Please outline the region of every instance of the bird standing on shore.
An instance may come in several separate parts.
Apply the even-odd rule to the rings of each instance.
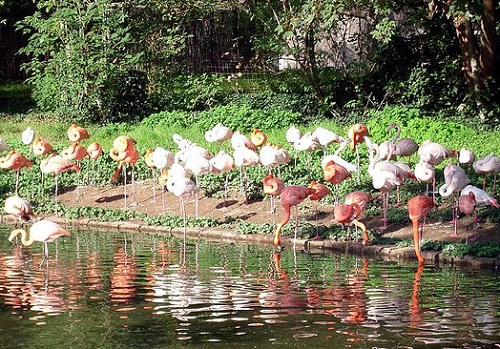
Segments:
[[[34,162],[26,158],[23,154],[16,151],[13,148],[8,154],[0,158],[0,168],[14,171],[15,179],[15,195],[18,195],[19,181],[19,176],[21,168],[30,168],[34,163]]]
[[[11,214],[17,219],[18,219],[21,225],[31,220],[33,213],[31,204],[26,200],[16,195],[17,196],[12,196],[8,197],[5,201],[4,209],[7,214]]]
[[[291,207],[296,206],[303,202],[308,196],[314,193],[314,189],[310,188],[306,186],[298,185],[292,185],[284,188],[281,193],[281,198],[280,202],[285,212],[285,215],[283,219],[277,226],[274,236],[274,245],[279,248],[281,248],[281,243],[280,236],[283,226],[287,224],[290,218],[291,214]],[[298,224],[298,211],[296,214],[295,240],[297,236]]]

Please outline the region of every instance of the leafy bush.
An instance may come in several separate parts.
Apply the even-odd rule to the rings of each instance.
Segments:
[[[248,105],[227,104],[229,105],[216,107],[212,109],[199,113],[197,117],[198,122],[202,129],[209,129],[219,122],[235,130],[239,130],[242,132],[250,132],[255,128],[266,130],[287,127],[292,124],[297,124],[301,122],[302,118],[300,114],[278,109],[265,110],[261,109],[254,109]]]

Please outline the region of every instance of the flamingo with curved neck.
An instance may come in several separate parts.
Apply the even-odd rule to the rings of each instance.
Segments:
[[[44,242],[44,257],[40,264],[40,268],[43,263],[48,257],[49,252],[48,249],[48,242],[52,242],[62,236],[69,236],[71,232],[69,232],[56,223],[48,220],[42,220],[33,224],[30,228],[29,233],[29,238],[27,231],[23,229],[17,229],[12,231],[8,239],[11,243],[16,236],[21,235],[21,241],[24,246],[31,246],[35,241]]]

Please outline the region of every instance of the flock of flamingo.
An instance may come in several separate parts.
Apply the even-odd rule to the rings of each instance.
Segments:
[[[293,125],[286,131],[286,140],[298,151],[312,151],[322,146],[323,152],[322,167],[325,181],[336,186],[360,170],[359,144],[365,143],[368,149],[368,172],[372,179],[373,188],[381,193],[382,205],[382,230],[387,229],[387,212],[390,191],[396,189],[399,203],[399,190],[408,178],[428,184],[426,194],[414,196],[407,203],[409,216],[413,224],[413,233],[415,252],[421,266],[425,261],[421,253],[421,242],[425,218],[435,204],[435,193],[454,198],[454,234],[457,235],[458,212],[475,217],[474,226],[477,239],[477,207],[486,205],[499,206],[494,196],[496,177],[500,170],[500,159],[492,153],[476,160],[474,152],[465,148],[457,151],[429,140],[419,145],[410,138],[399,138],[401,130],[398,124],[391,124],[387,130],[396,129],[396,133],[390,140],[377,144],[372,141],[367,126],[363,124],[355,124],[349,129],[348,136],[344,138],[322,127],[304,134]],[[307,199],[318,201],[332,193],[329,187],[314,180],[308,185],[285,185],[279,177],[279,166],[288,164],[292,158],[284,147],[268,142],[267,135],[257,128],[248,137],[239,131],[235,131],[219,123],[205,133],[205,141],[219,143],[219,152],[214,156],[205,148],[177,134],[172,135],[179,150],[174,153],[161,147],[147,150],[144,156],[145,164],[151,168],[157,182],[180,199],[181,214],[186,227],[185,199],[195,195],[196,216],[198,217],[199,177],[206,173],[227,173],[223,197],[227,197],[228,172],[237,166],[240,170],[242,180],[246,182],[246,167],[256,165],[264,166],[268,173],[263,180],[263,193],[270,196],[273,225],[276,221],[276,197],[280,199],[285,215],[277,225],[274,235],[274,244],[279,250],[282,246],[281,237],[282,228],[290,221],[292,207],[296,207]],[[79,144],[90,137],[85,128],[72,124],[67,132],[71,145],[58,154],[54,152],[52,145],[41,137],[35,137],[34,129],[28,128],[22,134],[23,143],[30,146],[34,156],[44,156],[40,163],[41,176],[52,173],[55,177],[55,201],[58,193],[57,176],[64,171],[81,171],[81,161],[87,158],[96,161],[103,153],[102,145],[93,141],[87,148]],[[5,212],[13,215],[23,224],[32,220],[33,211],[29,202],[18,196],[20,170],[31,166],[35,163],[16,150],[10,150],[7,144],[0,138],[0,150],[8,154],[0,158],[0,168],[15,171],[15,194],[5,200]],[[116,181],[123,172],[125,207],[127,207],[127,166],[131,166],[132,199],[135,203],[134,165],[141,157],[135,146],[135,139],[123,134],[115,139],[108,155],[118,164],[111,181]],[[336,193],[333,213],[335,220],[343,225],[354,225],[363,231],[363,244],[370,241],[365,225],[358,220],[373,195],[362,191],[354,191],[345,196],[342,203]],[[54,222],[44,219],[31,225],[29,237],[24,229],[16,229],[10,234],[9,241],[21,233],[23,245],[30,246],[35,240],[45,243],[45,257],[49,257],[47,243],[70,233]],[[444,183],[437,189],[435,167],[448,158],[452,159],[444,169]],[[472,185],[464,166],[473,169],[484,177],[482,188]],[[357,164],[350,163],[341,157],[341,152],[348,147],[357,154]],[[399,158],[412,156],[417,153],[420,160],[413,169]],[[492,194],[486,192],[486,175],[494,175]],[[334,154],[327,155],[327,146],[337,142],[338,147]],[[229,140],[233,151],[232,155],[222,148],[222,144]],[[295,239],[297,234],[298,214],[296,214]]]

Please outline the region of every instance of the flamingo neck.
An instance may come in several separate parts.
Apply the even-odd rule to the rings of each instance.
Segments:
[[[29,246],[33,244],[34,240],[30,237],[28,240],[28,233],[23,229],[20,229],[16,230],[11,233],[11,238],[8,240],[11,240],[16,236],[20,234],[21,234],[21,241],[24,246]]]

